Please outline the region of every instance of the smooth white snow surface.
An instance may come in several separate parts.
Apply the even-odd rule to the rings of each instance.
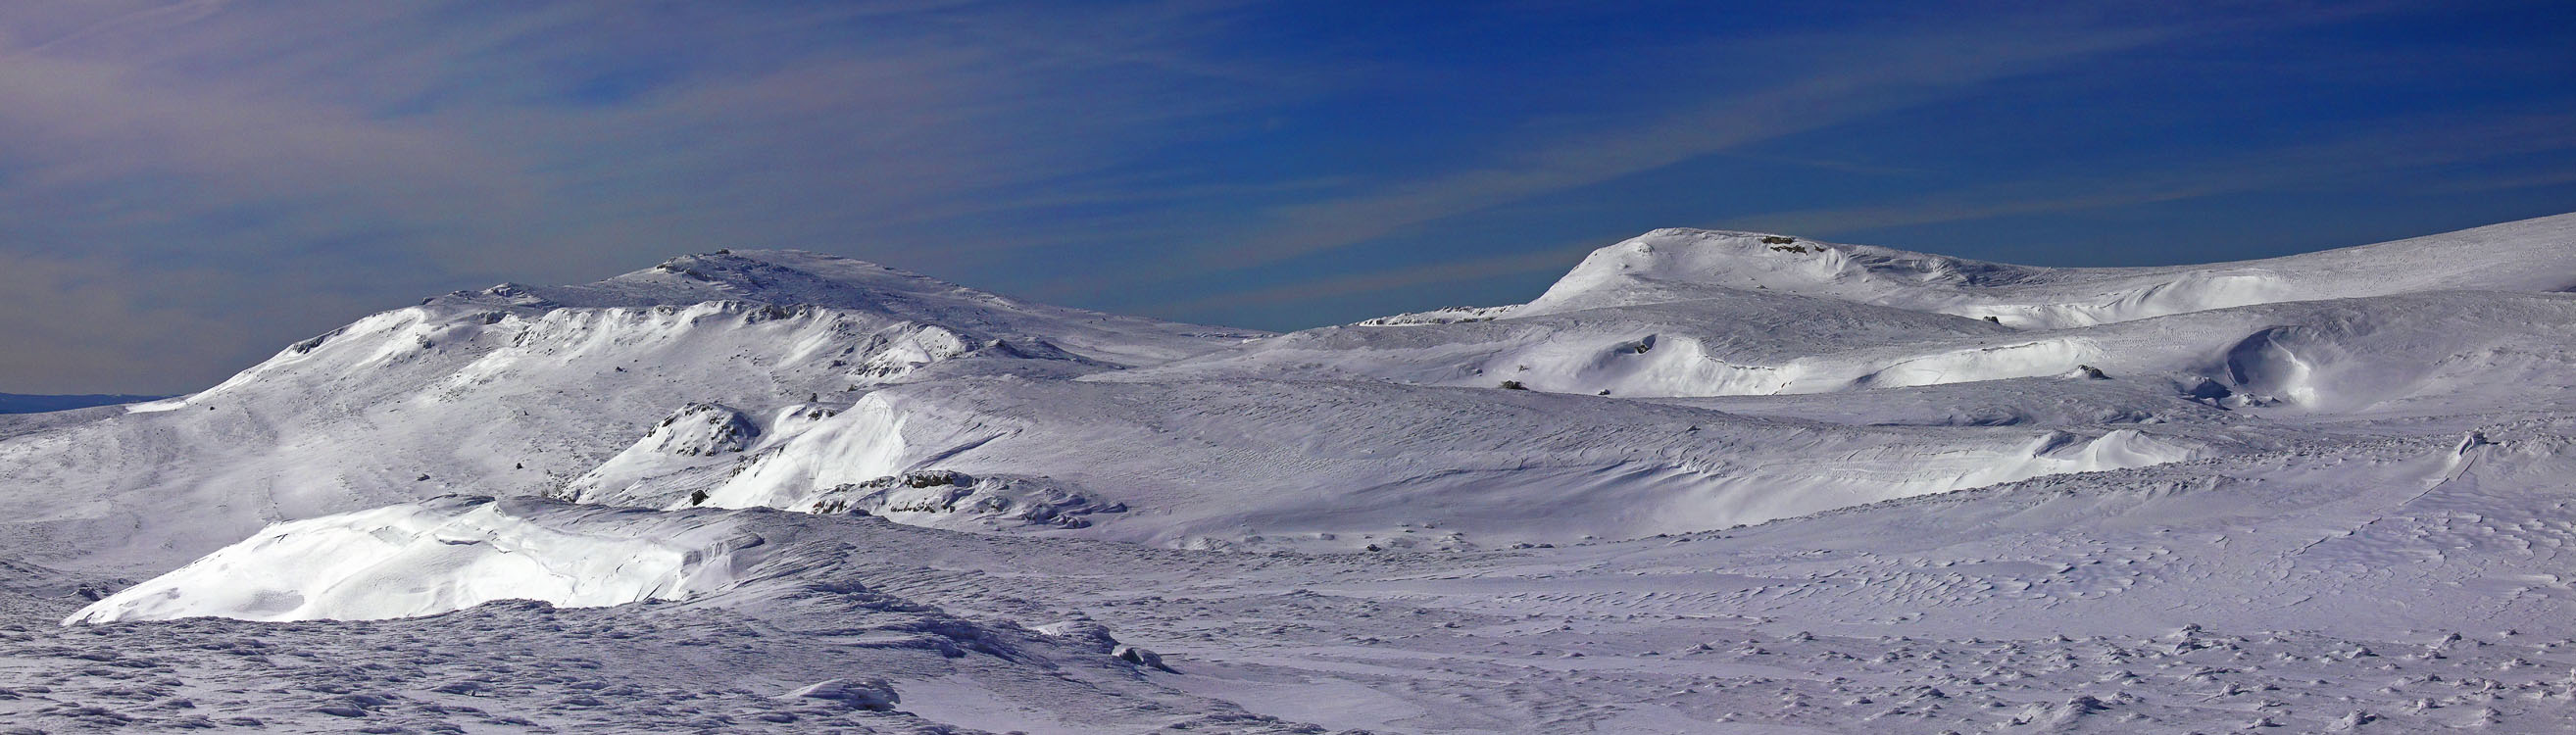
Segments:
[[[725,524],[682,524],[654,515],[611,509],[570,508],[468,497],[402,505],[278,525],[181,568],[86,607],[68,621],[93,623],[211,616],[255,620],[368,620],[437,614],[503,599],[535,600],[565,607],[598,607],[653,600],[670,600],[728,588],[765,550],[760,536],[738,532]]]
[[[2042,269],[1755,233],[1662,230],[1602,249],[1529,304],[1429,312],[1274,336],[1029,305],[860,262],[790,251],[700,254],[588,287],[496,286],[362,319],[190,397],[0,425],[0,717],[56,729],[197,727],[241,716],[290,728],[924,731],[1843,732],[2561,731],[2576,720],[2576,596],[2566,570],[2576,525],[2576,214],[2287,258],[2175,268]],[[262,682],[283,678],[329,698],[301,702]]]

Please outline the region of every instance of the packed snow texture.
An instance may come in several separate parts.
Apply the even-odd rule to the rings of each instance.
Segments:
[[[1599,250],[1530,304],[1409,314],[1275,336],[1035,306],[856,261],[791,251],[699,254],[587,287],[508,286],[435,298],[299,344],[211,390],[154,403],[0,422],[0,547],[0,717],[51,729],[272,723],[294,728],[920,731],[1786,732],[2563,730],[2576,722],[2576,596],[2560,553],[2575,546],[2576,214],[2266,261],[2169,268],[2042,269],[1757,233],[1661,230]]]

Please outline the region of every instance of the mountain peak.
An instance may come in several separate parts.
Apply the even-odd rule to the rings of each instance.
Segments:
[[[2453,290],[2560,291],[2576,288],[2576,215],[2560,215],[2410,239],[2257,260],[2154,267],[2080,268],[2025,266],[1767,233],[1673,228],[1659,229],[1595,251],[1539,298],[1510,312],[1521,316],[1718,297],[1726,293],[1758,290],[1981,318],[2020,328],[2061,328],[2255,304]]]
[[[1770,233],[1666,227],[1595,251],[1527,307],[1530,313],[1626,304],[1649,293],[1666,294],[1675,286],[1771,291],[1870,302],[1891,291],[1951,291],[2026,282],[2048,270],[1869,246],[1834,243]]]
[[[1015,301],[934,278],[862,260],[802,250],[719,250],[673,257],[658,264],[590,284],[549,286],[503,283],[478,291],[458,291],[423,302],[477,307],[588,308],[649,306],[731,301],[778,305],[807,305],[842,308],[883,309],[896,302],[922,300],[960,300],[995,306],[1016,307]]]

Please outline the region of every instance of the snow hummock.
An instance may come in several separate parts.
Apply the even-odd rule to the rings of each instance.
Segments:
[[[67,624],[214,616],[250,620],[366,620],[432,615],[505,599],[535,600],[565,607],[594,607],[679,598],[729,587],[764,551],[762,538],[720,523],[680,524],[654,514],[602,508],[561,507],[477,497],[454,497],[277,525],[164,575],[101,600],[72,615]]]

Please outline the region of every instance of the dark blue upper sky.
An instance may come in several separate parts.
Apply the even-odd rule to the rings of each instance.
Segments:
[[[437,292],[501,282],[582,282],[715,248],[795,247],[850,255],[1040,301],[1206,322],[1287,330],[1433,306],[1526,301],[1588,250],[1658,226],[1752,229],[2032,264],[2131,265],[2238,259],[2352,245],[2576,210],[2576,6],[2564,2],[1992,4],[1581,2],[847,3],[111,2],[0,5],[0,369],[0,391],[169,393],[203,387],[296,339]]]

